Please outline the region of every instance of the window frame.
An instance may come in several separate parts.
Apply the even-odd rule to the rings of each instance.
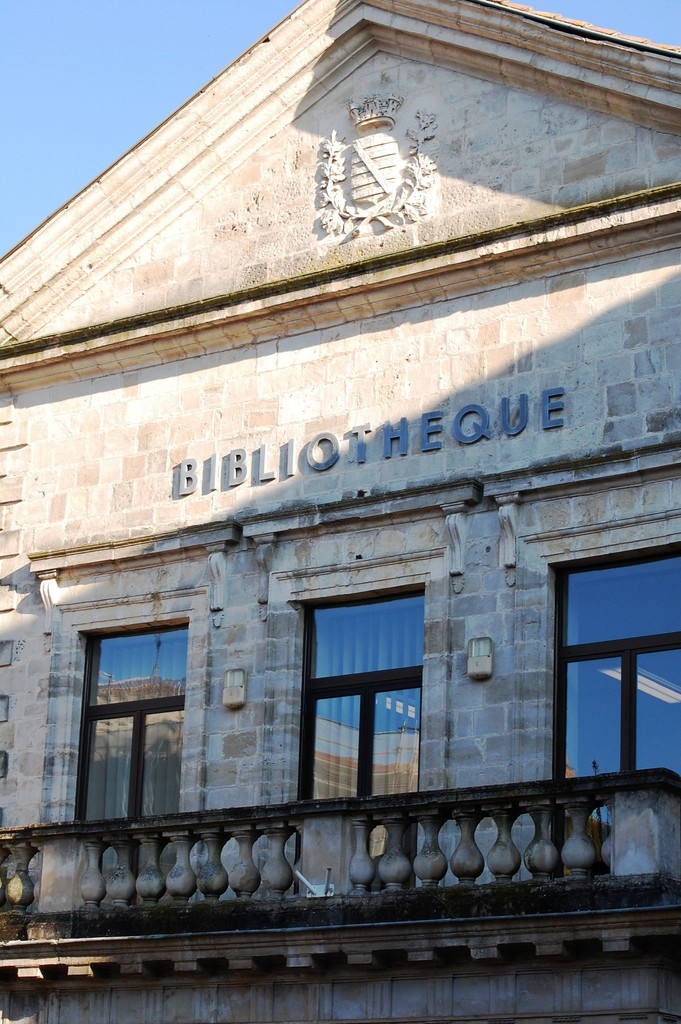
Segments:
[[[76,786],[76,821],[96,820],[87,818],[88,785],[91,765],[90,759],[96,722],[118,718],[133,718],[130,752],[130,773],[127,801],[127,814],[113,820],[123,820],[143,817],[143,797],[144,777],[143,766],[146,716],[166,711],[171,712],[182,711],[184,731],[188,666],[185,666],[184,691],[182,696],[161,697],[99,704],[91,703],[93,676],[98,667],[100,645],[103,640],[113,640],[124,637],[161,634],[182,631],[186,634],[188,651],[188,625],[184,623],[169,623],[154,627],[129,628],[115,632],[87,634],[85,655],[79,750]],[[178,801],[181,793],[181,785],[178,790]]]
[[[667,552],[609,561],[589,562],[573,565],[556,567],[555,668],[556,687],[554,725],[554,777],[564,780],[567,764],[567,699],[568,667],[573,664],[601,659],[618,657],[621,664],[620,703],[619,772],[636,770],[637,723],[637,674],[636,661],[639,656],[664,651],[681,650],[681,630],[576,644],[562,643],[567,630],[568,596],[568,578],[581,572],[602,571],[679,558],[680,551]]]
[[[384,603],[401,598],[420,597],[424,599],[424,630],[425,626],[425,594],[420,591],[377,596],[369,595],[352,600],[342,600],[311,605],[305,608],[304,628],[303,675],[301,711],[298,799],[335,799],[323,797],[313,798],[316,704],[318,699],[358,695],[360,699],[357,783],[357,798],[370,796],[373,766],[375,698],[377,694],[396,688],[414,688],[419,690],[419,727],[420,739],[422,734],[422,699],[423,665],[330,676],[312,676],[314,631],[312,625],[314,613],[325,608],[356,606]],[[419,740],[419,763],[417,772],[420,779],[421,745]]]

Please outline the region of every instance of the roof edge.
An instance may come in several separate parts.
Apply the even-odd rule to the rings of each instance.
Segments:
[[[516,4],[510,0],[468,0],[472,3],[482,7],[497,8],[511,12],[526,19],[575,35],[590,39],[624,45],[640,51],[655,53],[659,55],[675,57],[681,60],[681,46],[657,43],[642,37],[636,37],[566,17],[562,15],[539,11],[525,5]]]

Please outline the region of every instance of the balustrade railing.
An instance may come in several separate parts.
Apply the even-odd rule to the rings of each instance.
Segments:
[[[333,895],[361,896],[403,892],[408,889],[549,881],[554,878],[585,879],[605,871],[615,875],[654,874],[681,879],[681,779],[667,771],[651,771],[556,783],[532,783],[473,790],[443,791],[350,801],[326,801],[169,816],[165,819],[49,825],[0,830],[0,904],[9,910],[37,909],[42,913],[71,908],[124,908],[137,904],[176,903]],[[72,891],[65,893],[64,879],[70,879]]]

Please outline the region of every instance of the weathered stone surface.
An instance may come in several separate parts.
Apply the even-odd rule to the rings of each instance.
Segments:
[[[188,646],[180,811],[208,818],[226,808],[288,805],[286,822],[270,835],[319,884],[331,859],[339,883],[349,871],[348,822],[297,821],[309,607],[423,592],[425,617],[419,777],[422,791],[538,783],[553,776],[556,745],[556,577],[565,567],[677,551],[681,535],[679,214],[681,210],[681,63],[678,54],[562,26],[514,6],[416,0],[410,5],[306,0],[290,18],[1,262],[0,369],[7,397],[0,401],[0,748],[0,785],[12,899],[19,907],[37,893],[32,910],[0,914],[0,1017],[15,1021],[271,1022],[458,1019],[551,1021],[584,1017],[601,1022],[679,1012],[681,993],[671,965],[678,959],[679,847],[677,799],[630,789],[614,796],[609,877],[538,882],[453,885],[454,820],[439,832],[449,869],[441,887],[355,898],[248,900],[266,858],[240,866],[240,899],[91,912],[81,909],[82,842],[74,835],[88,637],[187,624]],[[468,676],[467,643],[480,635],[493,639],[494,671],[485,683]],[[184,864],[182,897],[191,893],[193,871],[220,880],[218,821],[210,872],[199,847]],[[348,117],[347,103],[384,115],[378,142]],[[245,672],[244,706],[223,707],[225,673]],[[69,823],[39,853],[29,844],[31,823]],[[491,799],[478,835],[485,857],[498,841]],[[102,883],[94,844],[85,887],[96,906]],[[523,853],[532,832],[525,812],[511,835]],[[360,186],[387,200],[356,211]],[[380,177],[363,172],[361,152],[375,154]],[[281,858],[273,889],[287,887],[290,871]],[[406,824],[399,799],[392,836]]]

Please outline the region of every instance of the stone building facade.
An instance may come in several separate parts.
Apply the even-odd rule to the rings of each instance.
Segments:
[[[1,430],[0,749],[4,910],[0,916],[0,1021],[44,1024],[89,1021],[205,1022],[679,1021],[681,869],[681,613],[680,376],[681,54],[495,0],[306,0],[278,27],[0,262]]]

